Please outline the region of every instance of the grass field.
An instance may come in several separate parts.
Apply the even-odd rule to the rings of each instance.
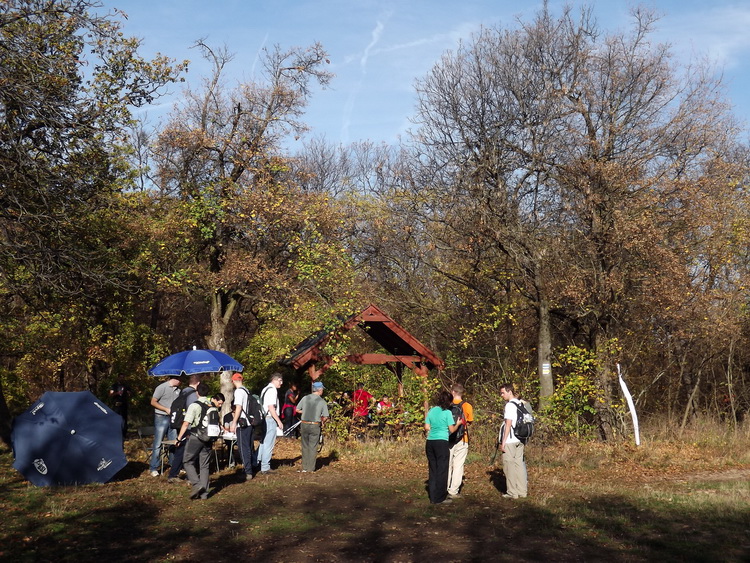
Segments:
[[[319,458],[320,471],[302,475],[298,442],[280,439],[275,452],[277,474],[245,482],[231,469],[213,474],[211,497],[206,501],[189,501],[189,486],[148,476],[145,454],[134,441],[127,444],[129,465],[109,484],[58,488],[31,487],[12,467],[12,454],[0,453],[0,560],[12,562],[79,561],[494,561],[750,561],[750,453],[746,439],[706,440],[687,435],[680,440],[658,439],[638,447],[627,444],[531,444],[527,449],[530,498],[515,501],[502,498],[503,480],[500,457],[492,468],[488,463],[491,446],[485,442],[472,445],[462,497],[449,505],[429,505],[425,492],[426,466],[422,441],[340,444],[325,448]]]

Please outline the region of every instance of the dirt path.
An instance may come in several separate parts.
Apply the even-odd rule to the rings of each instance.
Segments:
[[[750,481],[750,468],[744,468],[740,469],[730,469],[718,471],[703,471],[669,478],[671,479],[689,481],[706,481],[710,482],[733,481],[741,481],[746,480]]]

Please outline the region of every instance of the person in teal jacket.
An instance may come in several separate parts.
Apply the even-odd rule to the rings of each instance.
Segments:
[[[452,395],[449,391],[442,391],[437,395],[436,405],[428,411],[425,421],[425,431],[427,435],[425,450],[428,461],[429,472],[428,483],[428,493],[430,502],[434,504],[448,503],[452,500],[447,498],[447,489],[450,451],[448,438],[450,433],[454,432],[461,423],[459,419],[454,425],[453,416],[451,411]]]

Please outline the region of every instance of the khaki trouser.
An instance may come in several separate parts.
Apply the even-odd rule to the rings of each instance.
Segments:
[[[300,424],[300,437],[302,457],[302,467],[304,471],[311,472],[315,471],[317,453],[317,449],[321,432],[321,428],[320,424],[310,424],[304,422]]]
[[[521,443],[506,443],[502,458],[503,460],[503,470],[506,478],[507,490],[507,494],[515,498],[527,496],[527,475],[526,466],[524,460],[524,445]]]
[[[457,495],[461,486],[464,474],[464,466],[468,451],[468,443],[464,441],[460,441],[452,446],[450,450],[448,482],[448,487],[447,492],[451,495]]]

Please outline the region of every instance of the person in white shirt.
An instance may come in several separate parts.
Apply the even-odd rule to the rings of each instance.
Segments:
[[[261,408],[265,418],[266,430],[265,435],[262,439],[258,452],[258,461],[260,465],[260,474],[265,475],[273,473],[270,465],[273,451],[277,435],[277,430],[283,426],[279,416],[278,390],[281,386],[283,382],[283,376],[279,373],[275,373],[271,376],[269,384],[261,391],[260,400]]]
[[[251,480],[254,475],[254,469],[257,464],[257,454],[255,451],[253,437],[254,430],[248,415],[248,406],[250,398],[250,393],[243,385],[243,376],[239,372],[232,375],[232,382],[234,386],[234,393],[232,417],[229,427],[229,431],[236,434],[244,469],[245,480]]]
[[[524,459],[524,444],[515,436],[513,431],[518,415],[518,409],[514,403],[520,403],[512,384],[507,383],[500,386],[500,394],[506,402],[504,410],[504,423],[501,429],[499,438],[502,452],[503,469],[506,479],[507,491],[502,497],[515,499],[527,497],[527,471]]]

